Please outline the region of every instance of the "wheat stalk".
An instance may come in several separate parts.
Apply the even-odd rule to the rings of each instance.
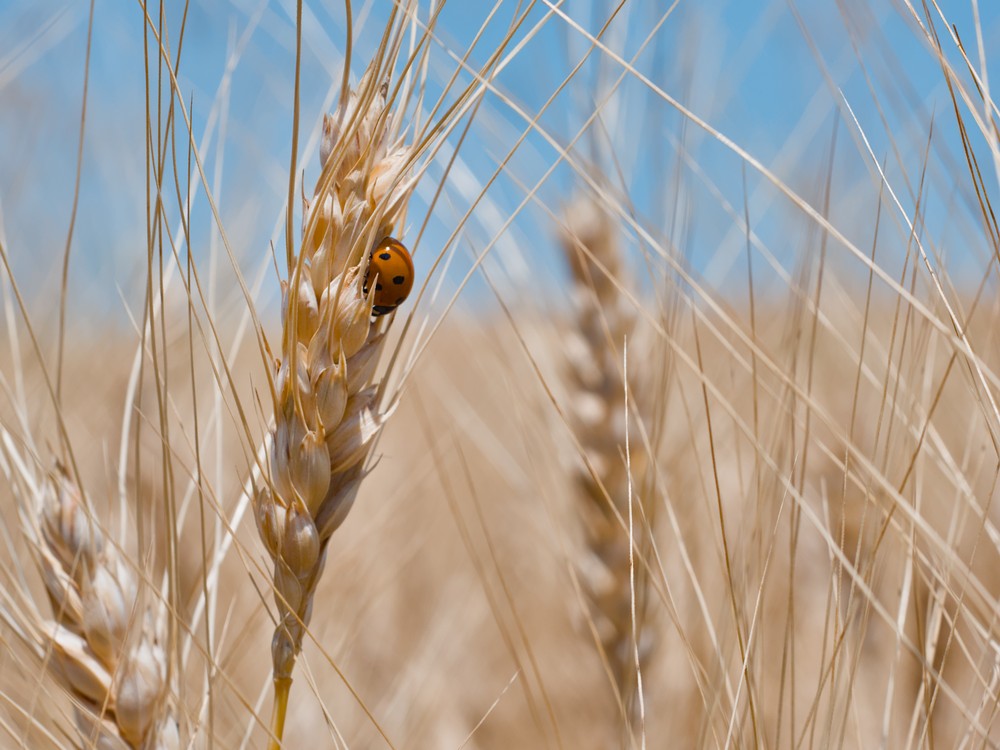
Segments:
[[[46,619],[31,605],[28,591],[23,606],[3,607],[2,617],[73,700],[78,747],[108,750],[172,750],[180,747],[179,730],[168,700],[167,660],[162,641],[163,615],[140,606],[140,585],[119,549],[105,537],[95,519],[86,496],[61,466],[38,479],[18,460],[19,472],[12,471],[16,457],[7,441],[5,472],[21,499],[20,516],[22,528],[34,552],[54,616]]]
[[[409,164],[410,148],[390,141],[393,127],[387,104],[388,80],[377,81],[371,68],[355,91],[347,91],[334,114],[324,117],[321,153],[322,172],[312,199],[305,202],[302,249],[289,265],[290,280],[283,283],[282,349],[275,376],[275,407],[266,484],[255,489],[254,506],[259,534],[274,562],[273,585],[279,617],[272,644],[275,696],[272,723],[272,748],[280,743],[294,663],[301,648],[331,535],[346,518],[361,484],[366,457],[388,414],[380,405],[376,368],[392,316],[383,316],[372,322],[374,288],[364,292],[364,277],[371,248],[400,222],[413,182],[402,180]]]
[[[633,310],[621,289],[624,266],[611,217],[593,200],[580,198],[567,207],[562,248],[571,272],[574,321],[567,344],[567,373],[572,395],[572,425],[585,461],[574,470],[579,512],[583,521],[585,544],[578,567],[592,622],[628,727],[639,718],[638,684],[652,644],[650,630],[644,627],[648,577],[633,550],[643,553],[648,549],[651,508],[635,514],[629,504],[632,497],[643,503],[640,478],[647,458],[642,441],[630,440],[626,449],[626,412],[634,395],[630,386],[636,380],[631,370],[625,378],[620,353],[636,328]]]

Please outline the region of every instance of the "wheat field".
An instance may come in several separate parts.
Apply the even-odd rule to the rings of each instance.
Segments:
[[[998,373],[1000,114],[992,96],[1000,13],[977,0],[705,3],[584,0],[201,2],[115,4],[10,1],[0,8],[0,748],[195,748],[974,748],[1000,745],[1000,417]]]

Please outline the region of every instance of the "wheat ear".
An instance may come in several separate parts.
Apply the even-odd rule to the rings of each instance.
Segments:
[[[85,496],[62,468],[57,468],[34,487],[35,507],[23,509],[22,525],[36,555],[55,619],[26,620],[23,631],[31,634],[33,648],[73,699],[79,747],[107,750],[172,750],[180,747],[177,723],[169,710],[166,655],[160,644],[161,618],[139,607],[138,580],[116,546],[108,541],[97,526]]]
[[[387,106],[388,81],[376,82],[369,71],[356,92],[348,91],[334,114],[324,117],[321,156],[323,170],[313,197],[305,203],[302,249],[289,267],[289,281],[283,283],[282,351],[275,378],[275,410],[266,486],[256,488],[254,505],[258,531],[274,563],[273,583],[279,618],[272,644],[275,695],[272,722],[272,747],[279,747],[294,664],[301,647],[331,535],[345,519],[359,488],[369,450],[387,415],[380,409],[375,371],[392,315],[372,322],[373,290],[363,293],[363,282],[370,249],[400,222],[412,183],[402,183],[411,150],[400,143],[391,144],[392,118]]]
[[[651,634],[643,627],[648,577],[634,550],[644,553],[648,546],[651,513],[630,513],[629,501],[644,502],[639,478],[647,461],[643,441],[631,439],[626,462],[626,393],[621,354],[626,338],[631,342],[636,316],[621,289],[624,265],[613,222],[606,212],[591,199],[578,199],[567,208],[562,246],[571,274],[575,323],[568,341],[567,371],[572,395],[572,424],[585,460],[576,470],[577,506],[583,520],[585,544],[578,567],[591,618],[625,716],[631,726],[637,717],[637,685],[651,646]],[[637,381],[631,370],[627,379],[630,384]],[[635,394],[630,387],[628,399],[633,401]]]

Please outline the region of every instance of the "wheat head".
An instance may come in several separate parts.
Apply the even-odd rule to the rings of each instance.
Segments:
[[[579,198],[566,211],[562,249],[571,273],[574,318],[567,343],[567,375],[572,396],[572,426],[585,461],[575,469],[575,483],[585,540],[578,567],[594,629],[626,723],[631,726],[637,719],[638,681],[652,645],[652,633],[644,624],[647,595],[647,575],[639,561],[648,549],[650,509],[635,514],[635,523],[631,523],[630,498],[644,499],[640,480],[647,457],[642,440],[631,440],[626,462],[625,412],[635,395],[631,387],[637,380],[632,370],[626,379],[620,352],[636,329],[634,312],[620,285],[624,277],[624,263],[611,218],[593,199]]]
[[[53,675],[72,699],[77,730],[76,746],[106,750],[172,750],[181,746],[178,726],[169,701],[167,656],[163,647],[163,611],[141,606],[139,581],[118,547],[108,540],[97,523],[85,495],[62,467],[57,467],[36,483],[31,483],[33,507],[25,503],[21,510],[22,527],[34,553],[54,616],[49,620],[30,608],[17,608],[17,629],[48,672]],[[11,610],[4,611],[7,620],[12,618]]]
[[[392,115],[387,106],[388,80],[377,81],[370,70],[355,91],[348,91],[334,114],[324,117],[321,156],[323,170],[312,198],[304,202],[302,249],[289,265],[290,279],[283,284],[282,348],[275,375],[275,408],[266,482],[255,490],[254,505],[258,531],[274,563],[273,584],[279,619],[271,646],[276,695],[274,735],[280,739],[283,709],[296,657],[300,651],[331,535],[344,521],[357,495],[370,449],[388,413],[380,407],[376,369],[392,316],[381,316],[372,322],[374,287],[364,292],[364,278],[373,244],[390,235],[401,220],[412,185],[404,180],[411,149],[392,140]]]

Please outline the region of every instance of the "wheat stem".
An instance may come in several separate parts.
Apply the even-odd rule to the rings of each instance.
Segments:
[[[271,736],[268,746],[268,750],[280,750],[283,735],[292,678],[274,678],[274,698],[270,730]]]

